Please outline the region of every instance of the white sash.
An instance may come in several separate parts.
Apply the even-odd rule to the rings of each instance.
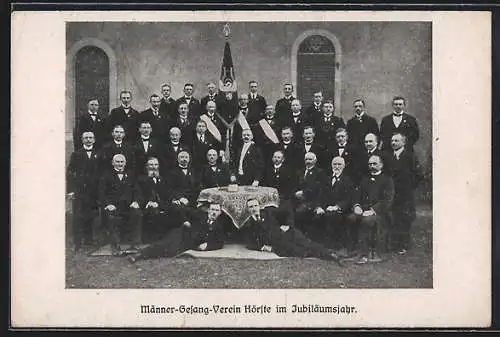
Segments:
[[[248,129],[250,129],[250,127],[244,115],[243,115],[240,110],[239,114],[238,112],[237,120],[243,130]]]
[[[221,133],[220,132],[216,126],[212,121],[206,114],[202,114],[200,117],[200,119],[204,121],[206,123],[208,131],[212,134],[217,141],[220,142],[222,141]]]
[[[266,119],[261,119],[259,122],[260,125],[264,133],[273,143],[278,144],[279,142],[279,140],[276,134],[272,128],[269,123]]]

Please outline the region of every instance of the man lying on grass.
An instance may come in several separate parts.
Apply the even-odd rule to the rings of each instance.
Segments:
[[[221,204],[211,202],[207,212],[193,211],[192,215],[187,215],[181,226],[172,230],[165,238],[142,249],[140,249],[138,253],[128,256],[129,262],[134,263],[138,260],[165,257],[172,257],[187,250],[193,249],[202,251],[217,250],[223,248],[225,239],[225,234],[222,222],[219,218],[221,211]]]
[[[256,199],[248,199],[247,206],[251,216],[247,223],[245,235],[247,248],[254,250],[273,252],[279,256],[300,257],[316,257],[322,259],[335,261],[342,266],[337,255],[331,250],[318,243],[313,241],[308,238],[299,230],[288,224],[281,225],[276,216],[277,210],[272,208],[260,209],[259,201]]]

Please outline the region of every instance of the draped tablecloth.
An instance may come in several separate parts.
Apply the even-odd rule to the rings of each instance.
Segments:
[[[216,202],[221,204],[222,211],[227,214],[238,229],[242,228],[250,216],[246,206],[247,200],[251,198],[254,198],[258,200],[261,208],[272,206],[275,207],[279,207],[279,195],[277,189],[269,187],[238,186],[238,191],[229,191],[227,187],[216,187],[202,190],[199,195],[198,200],[198,207],[209,202]]]

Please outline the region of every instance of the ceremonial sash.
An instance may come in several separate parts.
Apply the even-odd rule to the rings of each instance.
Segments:
[[[269,139],[274,143],[277,144],[279,143],[279,140],[276,134],[272,128],[269,123],[266,119],[261,119],[259,122],[260,125],[264,133],[267,137]]]
[[[200,119],[204,121],[206,123],[208,131],[212,134],[217,141],[221,142],[222,140],[221,134],[217,127],[216,126],[212,121],[206,114],[202,114],[200,117]]]
[[[240,111],[237,117],[237,120],[243,130],[248,129],[250,129],[250,127],[245,117],[241,111]]]

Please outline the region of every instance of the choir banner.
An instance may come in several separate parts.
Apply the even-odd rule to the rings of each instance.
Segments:
[[[332,328],[485,327],[490,324],[491,262],[490,184],[491,18],[488,12],[337,11],[111,12],[71,12],[15,13],[12,17],[13,156],[12,173],[11,323],[13,327],[98,328],[283,328],[328,329]],[[34,84],[40,84],[27,101],[24,92]],[[474,122],[462,117],[475,115]],[[449,102],[454,102],[452,117]]]

